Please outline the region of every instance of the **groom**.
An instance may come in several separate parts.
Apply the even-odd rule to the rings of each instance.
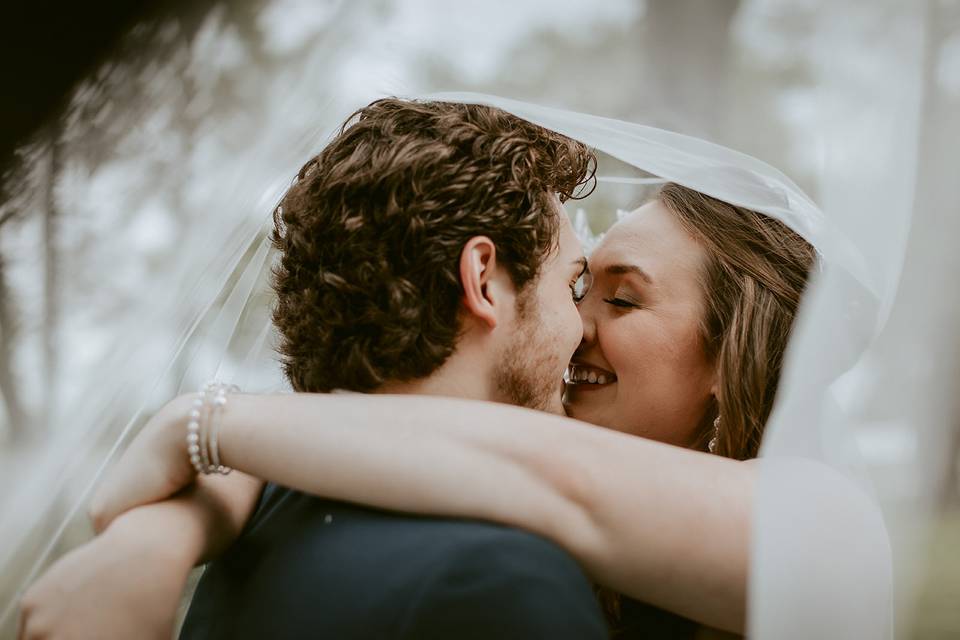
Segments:
[[[586,268],[585,258],[559,203],[586,181],[594,157],[580,144],[490,107],[447,103],[418,103],[386,98],[361,109],[330,145],[304,166],[276,212],[275,244],[283,254],[273,282],[279,299],[273,317],[280,334],[285,373],[296,391],[327,392],[335,390],[443,395],[511,403],[560,413],[561,378],[582,332],[571,288]],[[180,638],[602,638],[608,635],[591,588],[577,564],[553,543],[521,531],[486,523],[394,514],[314,497],[268,484],[252,519],[234,546],[206,569],[193,600]]]

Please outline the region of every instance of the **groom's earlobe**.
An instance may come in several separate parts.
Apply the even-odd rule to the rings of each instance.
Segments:
[[[491,329],[495,328],[499,322],[488,285],[496,268],[496,247],[492,240],[484,236],[477,236],[469,240],[464,247],[461,254],[459,266],[461,283],[463,288],[463,305],[468,313]]]

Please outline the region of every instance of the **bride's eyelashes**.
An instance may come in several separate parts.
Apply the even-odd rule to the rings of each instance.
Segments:
[[[618,308],[631,309],[642,308],[641,304],[635,301],[620,297],[603,298],[604,302]]]

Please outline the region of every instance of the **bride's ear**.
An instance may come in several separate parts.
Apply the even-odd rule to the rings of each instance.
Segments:
[[[503,269],[498,269],[496,247],[492,240],[484,236],[478,236],[470,239],[465,245],[462,251],[459,264],[460,277],[464,293],[462,303],[466,312],[492,330],[497,326],[500,320],[499,313],[504,300]]]

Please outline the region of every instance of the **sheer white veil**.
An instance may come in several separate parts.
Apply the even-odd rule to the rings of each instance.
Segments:
[[[906,517],[932,513],[936,482],[944,478],[945,445],[955,418],[947,387],[960,350],[955,331],[960,295],[948,279],[959,263],[943,238],[956,237],[959,224],[943,205],[955,203],[956,189],[937,164],[915,183],[916,152],[897,155],[921,139],[938,153],[947,149],[934,132],[920,132],[923,86],[905,90],[905,103],[915,97],[913,118],[897,124],[910,128],[906,136],[890,136],[889,163],[876,175],[865,169],[851,178],[849,170],[830,183],[821,209],[783,173],[754,158],[708,142],[664,130],[478,94],[462,93],[433,94],[428,99],[489,104],[581,141],[657,179],[669,180],[782,221],[816,246],[820,259],[798,320],[774,415],[767,428],[759,468],[752,560],[749,634],[761,638],[870,638],[891,636],[894,603],[908,603],[910,593],[894,599],[891,567],[910,562],[916,549],[899,536]],[[61,438],[19,476],[22,488],[0,505],[0,571],[21,588],[53,553],[65,529],[75,523],[101,469],[141,423],[143,414],[178,390],[196,388],[202,380],[217,375],[234,381],[256,361],[269,360],[269,328],[264,328],[262,292],[270,257],[262,219],[239,226],[204,272],[194,295],[208,301],[180,331],[163,376],[142,375],[125,392],[130,409],[104,427],[108,405],[77,416],[76,436]],[[41,523],[49,521],[66,500],[68,516],[56,518],[55,535],[35,536]],[[107,455],[84,446],[97,434],[112,444]],[[877,187],[897,183],[890,198],[877,199]],[[246,385],[251,391],[277,387],[274,379]],[[11,605],[0,627],[10,624]]]

